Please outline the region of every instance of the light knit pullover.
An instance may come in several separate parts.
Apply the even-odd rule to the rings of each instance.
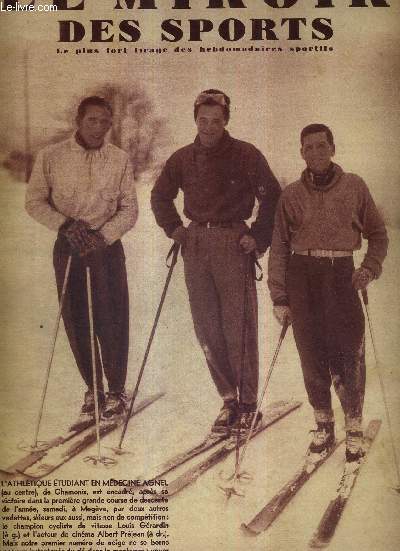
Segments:
[[[133,172],[128,156],[124,151],[109,143],[105,143],[98,149],[88,150],[77,143],[75,136],[64,141],[44,148],[38,154],[27,189],[25,206],[28,213],[36,220],[50,229],[56,232],[68,217],[86,221],[93,230],[100,230],[107,243],[111,244],[134,226],[138,213],[138,209]]]
[[[334,176],[328,185],[316,186],[313,182],[308,170],[305,170],[299,180],[285,188],[279,201],[275,217],[275,223],[269,259],[268,276],[268,284],[272,300],[276,304],[287,304],[286,281],[286,272],[291,253],[313,249],[353,251],[361,248],[362,237],[368,240],[368,248],[361,266],[371,269],[376,279],[381,274],[383,261],[387,252],[388,240],[384,222],[376,206],[364,181],[357,175],[343,172],[340,166],[334,164]]]

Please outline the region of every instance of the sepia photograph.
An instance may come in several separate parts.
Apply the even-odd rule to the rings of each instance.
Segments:
[[[300,551],[309,549],[394,551],[400,544],[400,407],[400,298],[398,278],[400,255],[400,194],[398,161],[400,69],[399,6],[392,0],[6,0],[0,3],[1,46],[0,113],[1,278],[0,299],[0,439],[1,549],[50,549],[58,551]]]

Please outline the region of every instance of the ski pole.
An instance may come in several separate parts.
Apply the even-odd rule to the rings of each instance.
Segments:
[[[44,387],[43,387],[40,406],[35,430],[34,437],[34,442],[31,448],[33,450],[38,449],[38,436],[43,413],[44,403],[47,391],[50,372],[54,355],[55,347],[58,334],[64,299],[68,282],[72,258],[70,254],[67,261],[62,288],[59,301],[59,307],[55,325],[50,349],[50,353],[46,371]]]
[[[248,254],[245,258],[246,265],[245,272],[243,303],[242,328],[242,340],[241,363],[240,379],[238,392],[239,404],[239,420],[242,406],[242,401],[244,373],[246,358],[247,321],[247,311],[248,293],[250,273],[250,257]],[[239,457],[241,434],[241,426],[239,422],[239,425],[236,437],[235,454],[235,473],[239,462]]]
[[[90,337],[91,357],[92,369],[92,379],[94,399],[95,409],[96,438],[97,444],[97,461],[101,461],[100,444],[100,419],[99,402],[97,388],[97,371],[96,366],[95,343],[93,315],[92,290],[91,283],[91,273],[89,264],[86,264],[86,271],[87,296],[88,304],[89,325]]]
[[[397,478],[397,485],[394,489],[400,494],[400,474],[399,463],[395,446],[393,433],[389,409],[384,385],[383,376],[376,346],[372,322],[369,309],[369,303],[367,289],[362,289],[361,293],[367,317],[370,335],[376,364],[381,391],[385,409],[386,417],[392,449],[393,457]]]
[[[229,478],[234,481],[231,487],[221,488],[226,494],[228,499],[233,495],[240,495],[235,488],[235,483],[241,477],[239,470],[243,462],[249,442],[253,435],[258,414],[261,408],[266,392],[271,376],[277,360],[280,349],[289,325],[287,319],[285,319],[275,351],[271,362],[257,406],[255,414],[253,418],[251,426],[246,438],[242,451],[238,460],[236,463],[234,474]]]
[[[176,264],[180,247],[179,243],[175,242],[168,253],[166,261],[172,256],[166,280],[158,307],[153,325],[151,330],[150,335],[141,366],[139,372],[134,390],[131,399],[128,411],[119,441],[118,447],[113,449],[116,454],[122,454],[122,445],[133,410],[134,405],[142,378],[149,354],[160,316],[174,268]]]
[[[96,360],[95,335],[94,326],[93,303],[92,292],[91,271],[89,261],[86,261],[86,278],[87,296],[88,310],[89,326],[90,342],[92,371],[92,380],[94,400],[95,410],[95,428],[96,432],[97,454],[98,455],[88,456],[83,459],[88,462],[91,462],[95,465],[101,464],[107,467],[115,464],[115,460],[105,456],[101,456],[101,451],[100,440],[101,436],[100,431],[100,412],[98,392]],[[99,353],[101,359],[101,349],[99,346]]]

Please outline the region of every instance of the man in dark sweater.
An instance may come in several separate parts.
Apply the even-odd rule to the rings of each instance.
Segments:
[[[256,407],[258,384],[257,294],[251,268],[256,254],[265,252],[271,241],[274,213],[280,193],[280,187],[262,154],[251,144],[232,138],[225,129],[230,117],[230,98],[218,90],[206,90],[197,97],[194,106],[194,117],[198,132],[194,142],[178,150],[167,161],[153,189],[151,203],[157,222],[168,236],[181,244],[185,270],[185,277],[196,335],[204,353],[212,378],[224,403],[212,429],[217,432],[224,432],[234,428],[245,430],[250,427]],[[191,222],[188,227],[184,227],[174,203],[180,189],[184,195],[184,213]],[[256,197],[259,203],[257,219],[248,227],[245,222],[252,214]]]
[[[346,457],[348,462],[359,461],[363,455],[361,430],[365,383],[364,320],[361,303],[357,291],[363,289],[381,274],[383,261],[386,255],[388,242],[385,226],[366,185],[359,176],[345,172],[331,160],[335,153],[333,135],[329,128],[321,124],[312,124],[303,129],[301,135],[301,154],[307,165],[299,180],[285,188],[278,205],[269,260],[269,286],[275,315],[281,324],[285,319],[292,321],[294,335],[300,358],[306,388],[317,426],[309,449],[311,453],[324,454],[334,445],[334,424],[330,388],[333,383],[345,415],[346,441]],[[360,267],[354,271],[353,251],[361,248],[362,236],[368,241],[368,248]]]

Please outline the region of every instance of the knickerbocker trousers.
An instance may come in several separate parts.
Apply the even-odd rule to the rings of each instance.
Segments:
[[[305,385],[310,403],[314,409],[316,421],[333,421],[331,398],[331,387],[333,383],[345,414],[346,429],[359,429],[361,425],[365,386],[365,366],[364,317],[359,297],[351,282],[354,265],[352,257],[334,258],[319,258],[293,254],[290,259],[287,275],[287,285],[290,307],[293,319],[293,330],[296,343],[299,352]]]
[[[103,391],[102,373],[99,349],[100,344],[101,358],[104,372],[110,392],[121,392],[124,388],[126,378],[129,340],[129,302],[124,250],[119,240],[109,246],[82,258],[73,255],[68,284],[62,314],[67,336],[79,370],[87,386],[92,389],[92,374],[86,276],[86,263],[90,265],[95,336],[97,377],[99,390]],[[66,239],[59,235],[54,247],[53,260],[58,291],[60,296],[70,249]]]

